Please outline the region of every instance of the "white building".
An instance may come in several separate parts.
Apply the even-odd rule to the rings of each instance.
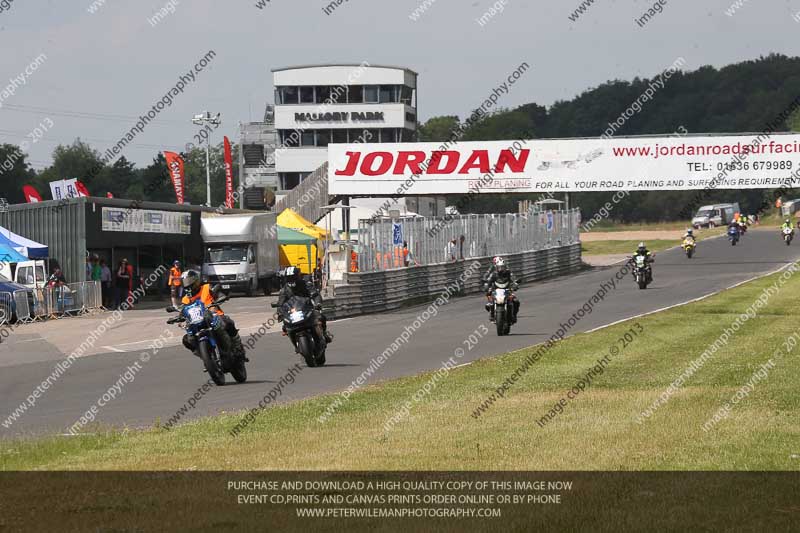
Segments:
[[[376,66],[363,64],[312,65],[282,68],[272,70],[275,89],[275,124],[279,145],[285,148],[276,154],[276,169],[281,190],[291,189],[327,160],[327,147],[328,143],[379,142],[415,141],[417,122],[417,74],[409,69],[400,67]]]
[[[274,107],[268,106],[264,123],[243,124],[241,131],[242,154],[241,178],[256,187],[276,188],[278,196],[296,186],[328,159],[327,147],[329,143],[379,143],[411,142],[417,140],[417,73],[407,68],[364,63],[358,64],[307,65],[273,69],[273,80],[275,91]],[[427,215],[437,215],[443,208],[443,200],[412,198],[400,201],[407,210]]]

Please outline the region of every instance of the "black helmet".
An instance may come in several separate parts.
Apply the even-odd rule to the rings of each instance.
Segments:
[[[181,274],[181,280],[182,284],[185,289],[193,288],[200,284],[200,275],[197,271],[193,270],[187,270]]]
[[[301,281],[302,277],[301,273],[299,268],[292,266],[288,266],[284,271],[284,275],[286,282],[290,287],[294,287],[297,282]]]

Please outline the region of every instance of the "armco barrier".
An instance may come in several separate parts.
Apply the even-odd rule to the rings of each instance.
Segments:
[[[459,280],[476,260],[481,266],[463,282],[459,295],[481,292],[483,283],[482,279],[491,264],[491,256],[450,263],[394,269],[380,272],[350,273],[346,275],[347,284],[334,287],[333,297],[325,300],[323,309],[329,318],[340,318],[388,311],[412,304],[432,301],[445,291],[446,287]],[[582,268],[580,242],[575,244],[504,256],[518,280],[523,284],[578,271]]]

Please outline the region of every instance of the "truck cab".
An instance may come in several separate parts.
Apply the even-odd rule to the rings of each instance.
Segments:
[[[202,272],[203,278],[212,284],[221,283],[223,290],[241,290],[249,293],[253,291],[253,282],[257,279],[256,262],[253,243],[242,242],[240,243],[210,243],[206,246]]]

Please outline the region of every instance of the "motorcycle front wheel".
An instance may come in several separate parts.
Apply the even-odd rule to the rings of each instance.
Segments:
[[[506,334],[506,316],[505,309],[498,307],[496,311],[496,318],[495,316],[497,335],[502,336]]]
[[[306,335],[302,335],[297,338],[297,346],[298,350],[304,359],[308,367],[312,368],[317,366],[316,359],[314,355],[310,339]]]
[[[216,385],[221,386],[225,385],[225,376],[212,356],[209,350],[209,346],[207,342],[200,342],[198,349],[200,356],[208,373]]]
[[[238,383],[242,383],[246,382],[248,377],[245,362],[244,360],[240,360],[235,363],[233,368],[231,370],[231,374]]]

